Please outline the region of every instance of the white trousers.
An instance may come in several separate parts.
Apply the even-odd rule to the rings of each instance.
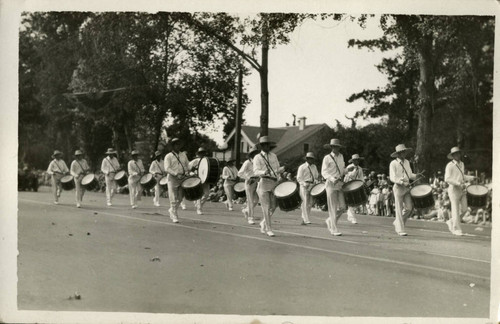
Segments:
[[[347,215],[347,219],[350,221],[357,221],[355,216],[356,214],[356,207],[348,206]]]
[[[396,232],[400,233],[405,231],[405,224],[407,220],[413,212],[413,202],[411,198],[410,192],[408,188],[402,185],[394,184],[393,189],[395,201],[395,214],[396,218],[394,222]],[[403,206],[406,212],[403,215]]]
[[[337,222],[340,217],[345,209],[345,201],[343,192],[339,189],[336,188],[331,184],[327,182],[326,187],[327,200],[328,210],[331,227],[334,232],[339,232],[337,226]]]
[[[226,195],[227,199],[227,203],[229,208],[233,208],[233,188],[235,183],[233,182],[231,182],[225,181],[223,187],[224,187],[224,191]]]
[[[131,206],[132,206],[136,205],[138,200],[142,200],[140,198],[142,194],[142,187],[139,180],[140,180],[140,176],[129,176],[128,179],[129,192],[130,202]]]
[[[115,193],[117,188],[117,184],[115,180],[114,179],[114,173],[109,173],[111,174],[105,175],[106,191],[106,195],[107,203],[111,203],[112,201],[112,199]]]
[[[199,210],[202,211],[203,206],[208,199],[210,192],[210,187],[208,183],[203,183],[205,184],[202,184],[203,193],[202,197],[194,202],[195,207]]]
[[[180,204],[183,199],[183,191],[181,187],[181,184],[183,180],[180,180],[174,177],[170,176],[168,178],[168,190],[170,205],[172,212],[175,216],[178,216],[177,211]]]
[[[304,222],[307,222],[311,221],[309,219],[310,213],[312,206],[312,198],[310,193],[310,189],[307,187],[300,185],[300,189],[299,193],[302,200],[301,207],[301,216]]]
[[[275,210],[277,206],[276,203],[276,199],[272,191],[267,188],[263,188],[262,182],[264,182],[262,178],[257,185],[257,192],[261,205],[263,213],[264,219],[262,222],[266,231],[271,231],[271,224],[270,219]]]
[[[468,207],[467,202],[466,195],[464,191],[460,186],[456,186],[450,185],[448,189],[449,199],[450,197],[451,211],[451,215],[452,231],[461,231],[461,216],[466,212]]]
[[[244,209],[248,211],[248,215],[250,219],[253,219],[254,215],[255,207],[258,203],[259,199],[256,191],[257,187],[257,182],[254,182],[250,184],[249,183],[247,179],[245,182],[245,190],[247,201],[247,205]]]
[[[75,191],[76,203],[79,204],[82,202],[84,193],[85,193],[85,189],[82,185],[81,182],[83,178],[83,175],[78,176],[80,177],[74,178],[75,186]]]
[[[56,202],[57,202],[61,193],[62,189],[62,187],[61,180],[64,175],[58,173],[54,173],[52,176],[52,189],[55,203]]]

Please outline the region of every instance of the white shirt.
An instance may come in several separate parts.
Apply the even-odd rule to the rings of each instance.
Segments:
[[[412,172],[410,164],[406,158],[403,163],[399,157],[390,162],[389,176],[391,181],[396,184],[400,184],[400,185],[404,183],[409,184],[410,180],[414,180],[417,176]]]
[[[189,161],[185,153],[181,152],[180,153],[176,153],[172,151],[166,155],[164,162],[164,168],[167,173],[173,176],[183,175],[188,173],[188,167]]]
[[[55,173],[65,174],[69,172],[69,170],[66,164],[63,159],[57,160],[55,159],[51,161],[48,167],[47,172],[48,174],[52,175]]]
[[[235,181],[237,177],[238,173],[238,171],[235,166],[230,166],[232,167],[226,166],[223,169],[222,175],[222,179],[224,179],[228,181]]]
[[[265,175],[268,169],[271,177],[278,178],[278,173],[280,165],[277,157],[275,153],[269,152],[270,153],[261,152],[254,157],[253,164],[253,171],[255,176],[260,176]],[[269,162],[269,167],[268,165]]]
[[[151,164],[149,169],[149,173],[151,173],[155,175],[159,174],[162,175],[165,173],[164,164],[164,162],[161,158],[158,162],[158,160],[154,160]]]
[[[112,157],[108,156],[107,157],[103,159],[101,166],[101,170],[103,173],[103,174],[107,175],[111,173],[116,173],[120,169],[120,165],[116,157]]]
[[[318,172],[316,165],[314,164],[310,165],[306,162],[299,166],[297,173],[297,181],[300,185],[305,186],[306,186],[313,183],[317,180],[319,175]]]
[[[335,180],[342,180],[345,173],[345,164],[342,153],[339,153],[336,155],[332,152],[324,157],[322,164],[321,172],[322,176],[326,179],[327,184],[333,184]],[[341,189],[343,183],[339,181],[333,186],[337,189]]]
[[[78,177],[82,174],[87,172],[89,169],[89,167],[87,161],[84,159],[80,159],[82,160],[74,160],[71,164],[70,169],[70,173],[74,178]]]
[[[462,161],[458,162],[452,159],[447,165],[445,170],[445,174],[444,181],[449,184],[455,186],[459,186],[464,183],[473,179],[472,176],[465,175],[465,167]]]
[[[364,180],[364,177],[363,170],[359,165],[357,166],[353,164],[349,164],[346,169],[348,169],[352,167],[354,167],[354,169],[346,174],[345,178],[345,182],[348,182],[354,180]]]
[[[251,178],[251,177],[255,177],[255,175],[253,171],[253,162],[249,159],[247,159],[243,164],[238,172],[238,176],[243,179],[247,180]]]
[[[141,160],[139,158],[137,161],[133,160],[130,160],[128,163],[128,172],[129,176],[135,176],[144,174],[145,170],[145,169]]]

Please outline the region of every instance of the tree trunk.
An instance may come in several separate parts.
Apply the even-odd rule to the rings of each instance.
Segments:
[[[431,172],[432,150],[433,141],[432,132],[433,107],[434,103],[434,76],[432,68],[432,35],[424,35],[419,42],[419,65],[420,71],[419,94],[418,124],[417,133],[416,155],[415,157],[417,164],[417,172],[424,171]]]
[[[261,89],[261,127],[261,131],[260,136],[268,136],[269,112],[269,102],[268,79],[268,55],[269,49],[268,38],[267,19],[264,23],[263,32],[262,55],[262,60],[261,67],[259,71],[260,75]],[[264,15],[263,19],[266,19]]]

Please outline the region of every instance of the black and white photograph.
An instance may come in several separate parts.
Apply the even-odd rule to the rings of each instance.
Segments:
[[[497,1],[352,1],[180,1],[143,3],[128,1],[5,1],[0,2],[0,30],[4,45],[0,51],[1,140],[3,172],[0,218],[0,323],[288,323],[500,323],[498,223],[492,219],[500,199],[494,185],[498,180],[498,123],[495,54]]]

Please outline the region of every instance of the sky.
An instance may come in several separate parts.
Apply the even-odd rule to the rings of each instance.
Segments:
[[[306,117],[306,124],[325,123],[332,127],[336,125],[336,119],[347,126],[351,123],[345,116],[351,117],[367,105],[361,99],[350,104],[345,100],[352,94],[367,89],[383,88],[387,83],[387,78],[377,70],[376,65],[380,63],[383,57],[393,56],[396,52],[371,51],[365,48],[359,49],[355,47],[348,48],[348,39],[372,39],[380,37],[382,33],[378,23],[378,17],[370,18],[365,29],[361,28],[355,21],[307,21],[295,30],[291,37],[291,42],[286,45],[281,45],[269,51],[269,127],[284,127],[286,123],[292,124],[294,114],[298,117]],[[246,93],[251,101],[244,111],[245,125],[260,126],[260,84],[259,75],[256,71],[244,79],[247,88]],[[204,133],[213,138],[220,145],[223,141],[223,135],[220,131],[222,123],[218,122]],[[358,125],[366,124],[370,121],[359,121]]]

